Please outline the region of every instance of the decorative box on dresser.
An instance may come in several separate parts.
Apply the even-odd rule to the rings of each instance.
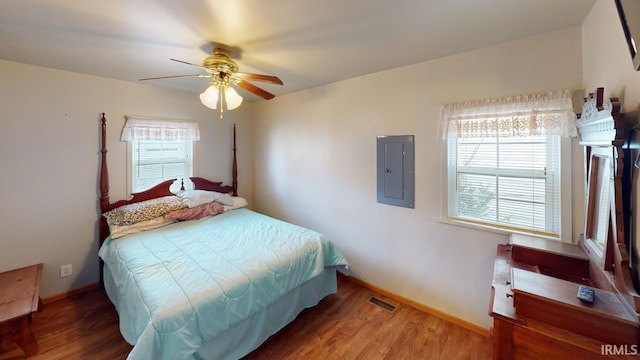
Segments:
[[[554,240],[521,235],[512,235],[509,244],[499,245],[495,259],[490,306],[490,314],[493,318],[493,359],[601,359],[605,358],[636,359],[640,356],[640,297],[638,293],[638,263],[635,257],[637,246],[630,230],[631,206],[633,202],[631,188],[632,168],[630,143],[634,141],[635,119],[629,124],[620,113],[620,105],[615,98],[603,102],[603,89],[599,88],[585,100],[581,117],[576,123],[584,150],[586,188],[585,205],[585,227],[579,244],[568,244]],[[595,290],[595,300],[591,303],[577,299],[578,289],[582,285]]]

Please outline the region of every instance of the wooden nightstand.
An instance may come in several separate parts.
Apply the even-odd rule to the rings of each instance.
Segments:
[[[18,269],[0,273],[0,338],[7,338],[13,340],[24,352],[26,357],[37,354],[38,350],[38,345],[30,327],[31,314],[38,310],[40,304],[39,291],[43,263]]]

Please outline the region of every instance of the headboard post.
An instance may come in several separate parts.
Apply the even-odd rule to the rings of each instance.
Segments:
[[[101,113],[101,118],[101,161],[99,185],[100,187],[100,206],[101,214],[109,210],[109,184],[107,160],[106,137],[106,120],[105,113]],[[108,225],[104,217],[100,216],[99,221],[99,244],[101,245],[108,235],[109,231]],[[104,266],[103,260],[100,257],[99,262],[99,278],[100,288],[104,288],[103,266]]]
[[[233,152],[232,173],[232,180],[233,196],[238,196],[237,190],[238,186],[237,175],[237,165],[236,144],[236,125],[234,122],[233,129]]]
[[[100,183],[100,208],[102,212],[107,211],[109,206],[109,184],[108,173],[107,160],[106,153],[107,155],[106,142],[106,120],[105,113],[101,113],[101,141],[102,139],[101,148],[101,160]]]

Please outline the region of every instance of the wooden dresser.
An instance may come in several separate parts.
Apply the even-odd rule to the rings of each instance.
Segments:
[[[494,341],[494,359],[602,359],[609,355],[613,358],[637,358],[639,329],[638,319],[613,292],[595,288],[596,298],[593,304],[584,303],[576,298],[579,285],[595,286],[589,277],[589,257],[578,245],[565,244],[550,240],[520,238],[505,245],[499,245],[495,261],[490,314],[494,319],[493,337]]]
[[[38,264],[10,271],[0,273],[0,339],[10,339],[16,343],[24,352],[26,357],[37,354],[38,350],[38,344],[30,329],[31,314],[39,309],[40,305],[39,289],[43,264]]]
[[[576,123],[584,150],[585,178],[585,211],[584,232],[578,245],[527,236],[512,236],[509,244],[499,245],[496,254],[490,306],[490,314],[494,320],[494,359],[567,359],[640,358],[640,301],[638,276],[640,272],[637,256],[639,247],[631,226],[631,211],[634,201],[632,189],[633,179],[633,160],[640,159],[638,135],[640,128],[636,119],[625,119],[620,112],[620,106],[617,97],[604,101],[602,87],[586,98],[581,116]],[[579,285],[586,285],[595,291],[595,300],[592,304],[580,301],[577,297]]]

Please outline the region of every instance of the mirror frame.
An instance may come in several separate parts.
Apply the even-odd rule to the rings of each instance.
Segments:
[[[587,187],[585,221],[584,240],[585,244],[596,256],[599,266],[608,271],[613,271],[613,239],[612,232],[615,214],[612,210],[615,209],[614,174],[612,154],[612,149],[609,147],[599,147],[591,146],[590,153],[587,164]],[[607,229],[604,232],[604,238],[600,239],[600,232],[603,227]],[[606,196],[606,200],[601,199],[604,193]],[[605,178],[608,182],[604,183]]]

